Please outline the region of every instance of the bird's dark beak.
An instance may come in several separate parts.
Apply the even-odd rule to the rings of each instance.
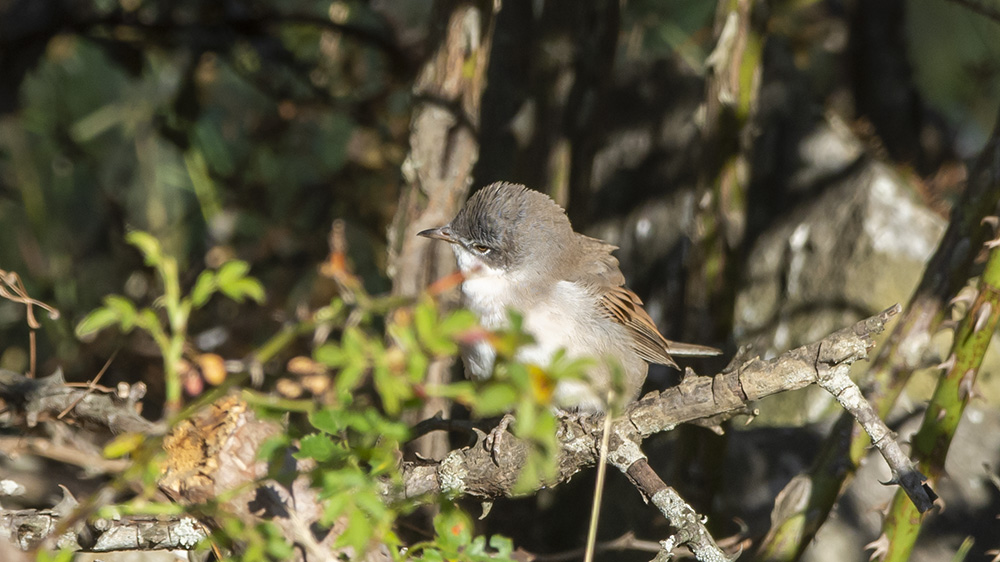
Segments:
[[[450,243],[456,243],[459,241],[453,236],[449,224],[441,227],[425,230],[418,233],[419,236],[435,239],[443,240]]]

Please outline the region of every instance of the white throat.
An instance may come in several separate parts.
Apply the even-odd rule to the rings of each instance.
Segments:
[[[466,306],[478,315],[483,326],[489,329],[496,329],[503,326],[507,319],[507,309],[514,304],[517,280],[503,270],[486,264],[481,258],[458,244],[452,246],[460,269],[465,278],[461,287]]]

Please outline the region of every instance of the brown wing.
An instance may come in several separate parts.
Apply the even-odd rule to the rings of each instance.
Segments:
[[[673,342],[664,338],[659,332],[652,319],[644,309],[640,298],[624,286],[624,278],[618,266],[618,260],[610,254],[616,247],[599,240],[579,235],[581,244],[587,249],[583,254],[597,257],[577,270],[583,273],[573,280],[589,285],[602,294],[601,302],[602,308],[609,318],[626,327],[631,337],[634,349],[641,358],[648,362],[678,367],[670,355],[687,356],[710,356],[719,355],[721,351],[711,347]]]
[[[633,347],[640,357],[649,362],[678,367],[670,355],[687,356],[718,356],[722,351],[711,347],[675,342],[665,339],[659,332],[651,318],[642,306],[642,300],[629,289],[620,286],[607,289],[602,298],[601,303],[611,319],[625,326],[632,337]]]

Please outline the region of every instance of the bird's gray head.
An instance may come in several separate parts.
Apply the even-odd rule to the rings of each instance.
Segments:
[[[563,210],[550,197],[521,185],[498,181],[477,191],[448,225],[420,232],[421,236],[446,240],[455,246],[455,251],[463,270],[478,262],[491,268],[507,271],[519,271],[527,266],[532,268],[549,267],[559,262],[559,257],[575,239],[571,225]]]

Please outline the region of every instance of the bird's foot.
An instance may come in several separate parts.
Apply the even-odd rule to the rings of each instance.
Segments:
[[[502,417],[500,421],[487,435],[484,441],[484,445],[487,451],[490,451],[492,457],[495,463],[499,465],[495,450],[499,447],[503,436],[507,431],[511,423],[515,421],[515,417],[511,414],[507,413]]]

